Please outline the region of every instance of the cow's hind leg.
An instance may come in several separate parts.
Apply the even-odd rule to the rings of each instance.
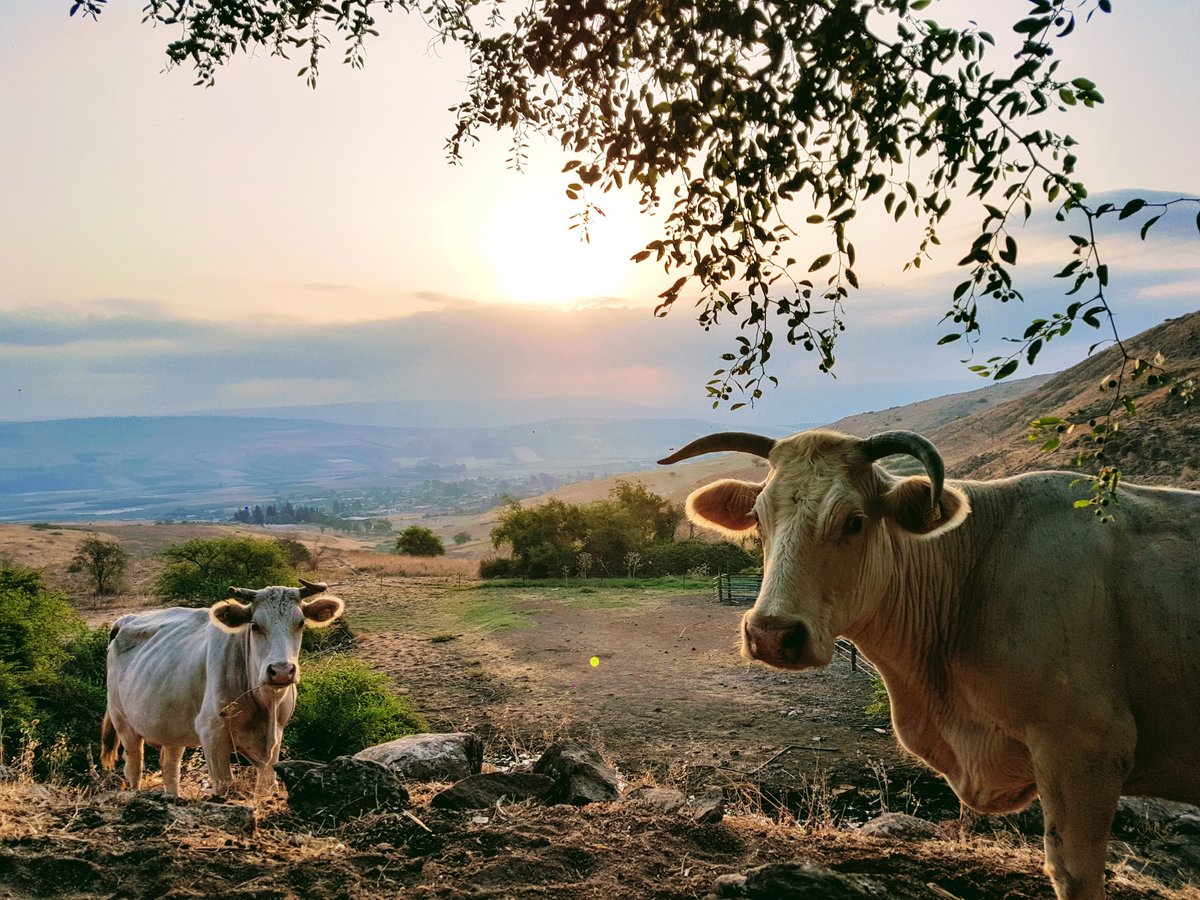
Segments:
[[[182,758],[185,747],[181,745],[163,745],[159,751],[159,756],[162,772],[164,792],[167,796],[178,798],[179,794],[181,766]]]
[[[144,766],[144,740],[137,733],[127,729],[119,729],[118,733],[125,757],[124,773],[128,789],[134,791],[140,790]]]

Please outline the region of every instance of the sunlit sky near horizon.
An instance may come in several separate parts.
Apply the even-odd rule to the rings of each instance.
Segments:
[[[190,70],[163,71],[169,30],[140,24],[142,3],[113,0],[98,22],[68,18],[69,0],[23,0],[0,5],[0,165],[5,173],[0,222],[0,420],[135,414],[407,398],[602,396],[695,416],[708,411],[702,385],[735,335],[731,327],[705,335],[685,307],[658,321],[649,312],[669,277],[628,257],[657,235],[659,222],[638,213],[634,195],[598,198],[605,213],[585,245],[566,227],[574,206],[563,196],[562,152],[535,140],[526,172],[511,171],[507,136],[487,136],[458,167],[446,164],[444,145],[466,71],[459,51],[433,44],[425,25],[401,14],[383,18],[364,71],[349,70],[332,47],[315,92],[295,76],[298,62],[243,56],[219,73],[216,88],[196,88]],[[1055,123],[1081,140],[1080,173],[1093,192],[1147,190],[1200,195],[1197,173],[1200,5],[1186,0],[1139,5],[1125,0],[1063,43],[1064,68],[1094,78],[1108,102]],[[914,242],[868,215],[857,238],[865,289],[847,304],[849,327],[836,383],[815,373],[815,362],[797,350],[779,361],[785,388],[765,399],[751,416],[786,424],[917,399],[935,383],[949,390],[983,386],[961,365],[961,350],[933,347],[961,248],[950,241],[977,223],[973,208],[943,234],[949,248],[921,273],[900,273]],[[1191,211],[1143,247],[1122,236],[1115,245],[1117,303],[1129,334],[1200,305],[1200,248]],[[998,315],[993,342],[1033,315],[1037,299],[1056,301],[1061,287],[1041,276],[1070,253],[1047,224],[1032,223],[1022,246],[1022,261],[1043,280],[1024,309]],[[955,1],[929,7],[932,18],[976,17],[999,36],[1025,5]],[[1083,356],[1078,344],[1048,355],[1043,367],[1061,368]]]

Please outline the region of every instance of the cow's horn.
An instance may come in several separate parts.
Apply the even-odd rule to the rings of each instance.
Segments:
[[[721,432],[702,437],[689,443],[672,454],[657,461],[664,466],[707,453],[735,451],[747,453],[767,459],[776,442],[775,439],[755,434],[742,432]]]
[[[300,580],[302,586],[300,590],[300,597],[303,598],[326,591],[329,586],[324,582],[310,582],[300,577]]]
[[[902,454],[914,457],[922,464],[931,481],[931,511],[935,518],[939,511],[939,504],[944,482],[944,464],[941,456],[933,444],[922,436],[910,431],[889,431],[876,434],[866,439],[861,448],[869,460],[874,461],[893,454]]]
[[[229,596],[252,602],[257,599],[257,593],[255,590],[239,587],[229,586]]]

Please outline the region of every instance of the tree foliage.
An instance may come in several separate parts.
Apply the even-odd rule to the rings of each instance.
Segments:
[[[107,541],[93,535],[82,542],[71,563],[71,571],[86,572],[97,596],[115,593],[120,589],[121,579],[129,563],[129,555],[116,541]]]
[[[498,525],[491,532],[493,546],[511,545],[513,563],[494,567],[496,574],[517,574],[533,579],[560,575],[564,570],[581,571],[581,560],[587,560],[586,569],[590,571],[594,561],[611,575],[626,566],[625,560],[629,553],[641,553],[651,546],[671,541],[682,518],[682,510],[640,483],[618,480],[606,499],[586,504],[568,504],[555,498],[534,506],[524,506],[515,500],[501,512]]]
[[[396,548],[399,553],[413,556],[426,557],[441,556],[445,554],[445,547],[443,541],[430,529],[422,526],[412,525],[404,529],[396,541]]]
[[[1028,0],[1023,15],[993,4],[1015,39],[1015,54],[974,21],[956,28],[930,18],[931,0],[717,0],[614,0],[539,0],[524,5],[443,0],[353,0],[327,4],[269,0],[148,0],[147,19],[172,26],[168,59],[195,67],[198,84],[210,84],[233,55],[265,48],[278,55],[303,54],[300,75],[315,88],[320,62],[336,38],[349,65],[361,67],[379,15],[401,10],[418,13],[441,38],[466,49],[470,69],[446,150],[455,162],[484,129],[510,132],[518,168],[532,134],[549,135],[568,152],[566,192],[580,203],[577,225],[585,230],[601,193],[631,186],[647,210],[664,209],[663,233],[633,257],[664,268],[660,315],[686,297],[706,330],[725,320],[737,323],[740,333],[706,387],[715,404],[740,405],[761,397],[778,340],[814,353],[820,370],[832,370],[845,300],[859,285],[854,234],[858,213],[869,204],[920,228],[908,265],[918,268],[941,242],[940,228],[955,202],[969,201],[980,212],[980,226],[970,243],[952,251],[964,273],[949,299],[942,342],[978,343],[986,304],[1022,298],[1013,274],[1019,253],[1017,227],[1042,203],[1083,224],[1063,248],[1066,297],[1058,309],[1040,313],[1006,351],[971,364],[984,378],[1005,379],[1078,324],[1106,330],[1124,354],[1110,410],[1093,435],[1099,446],[1113,415],[1129,413],[1127,382],[1148,373],[1169,379],[1161,365],[1125,354],[1110,307],[1109,272],[1095,233],[1103,216],[1140,224],[1142,237],[1172,209],[1199,205],[1197,198],[1090,205],[1085,185],[1076,180],[1077,148],[1073,138],[1044,126],[1048,113],[1103,103],[1097,83],[1065,66],[1057,47],[1097,13],[1110,13],[1112,0]],[[82,0],[71,8],[95,16],[103,0]]]
[[[284,549],[275,541],[244,537],[193,539],[181,545],[172,545],[162,552],[168,562],[156,581],[156,591],[161,598],[191,605],[208,605],[227,595],[230,585],[256,589],[271,585],[291,585],[296,583],[296,574],[289,563]]]

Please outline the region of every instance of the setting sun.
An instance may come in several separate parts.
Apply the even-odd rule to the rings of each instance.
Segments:
[[[593,298],[623,296],[635,267],[629,257],[641,247],[638,236],[645,226],[638,222],[636,210],[628,209],[615,197],[606,197],[599,203],[604,215],[593,212],[588,228],[590,241],[584,241],[582,227],[572,228],[584,208],[582,202],[573,201],[563,195],[562,188],[543,181],[525,192],[511,191],[496,205],[482,236],[484,260],[494,280],[496,293],[507,302],[546,305],[569,305]]]

